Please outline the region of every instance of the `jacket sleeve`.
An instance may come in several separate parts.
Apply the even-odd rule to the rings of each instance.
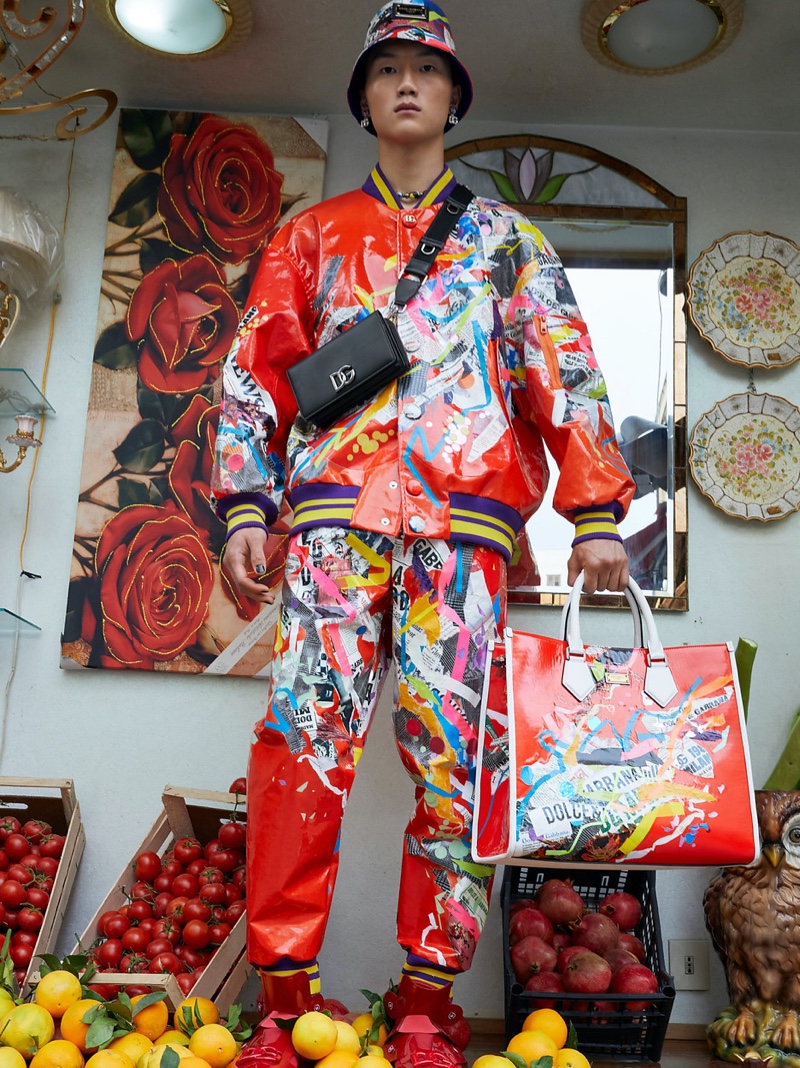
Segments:
[[[516,224],[516,240],[508,244],[508,253],[514,261],[514,291],[508,304],[506,329],[511,377],[519,386],[514,395],[520,414],[536,425],[558,466],[559,475],[554,494],[554,510],[576,524],[576,541],[589,537],[618,537],[615,524],[625,516],[636,486],[619,451],[605,382],[592,348],[591,341],[560,260],[539,230],[521,215]]]
[[[243,526],[271,526],[282,512],[285,483],[287,437],[297,414],[297,405],[286,374],[286,368],[309,353],[314,348],[313,264],[296,256],[300,249],[313,260],[313,225],[298,236],[291,222],[278,233],[263,254],[235,339],[224,365],[222,398],[211,481],[211,505],[227,523],[228,535]]]

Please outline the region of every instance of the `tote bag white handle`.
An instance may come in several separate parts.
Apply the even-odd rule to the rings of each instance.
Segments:
[[[647,650],[647,663],[644,692],[661,707],[665,707],[678,692],[649,606],[640,589],[633,579],[629,579],[628,589],[635,603],[633,610],[635,631],[638,613],[642,633],[642,641]],[[596,688],[596,680],[587,662],[580,631],[579,618],[580,597],[583,589],[584,576],[581,572],[571,590],[562,618],[567,630],[562,638],[567,644],[562,684],[577,700],[582,701]]]

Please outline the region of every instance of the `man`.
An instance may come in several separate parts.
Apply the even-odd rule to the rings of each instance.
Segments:
[[[408,954],[391,1014],[398,1022],[386,1048],[399,1065],[422,1064],[432,1051],[442,1064],[463,1065],[464,1024],[450,998],[453,977],[468,968],[486,915],[493,870],[470,862],[469,845],[474,755],[487,644],[505,624],[506,568],[516,535],[541,501],[548,474],[542,437],[561,468],[553,505],[577,526],[568,570],[571,582],[583,569],[586,590],[625,588],[628,563],[616,529],[635,488],[616,446],[604,383],[561,265],[539,231],[517,212],[475,197],[396,324],[413,365],[407,374],[324,431],[300,419],[286,369],[375,309],[389,311],[398,276],[456,182],[444,162],[444,133],[465,114],[473,96],[469,75],[456,57],[446,17],[433,3],[389,3],[375,15],[351,77],[347,101],[362,126],[377,137],[378,162],[362,188],[313,207],[288,221],[266,249],[226,370],[213,490],[217,511],[228,523],[226,564],[243,594],[263,603],[274,598],[256,579],[265,569],[266,532],[287,496],[294,515],[267,709],[257,726],[248,775],[248,955],[261,974],[267,1018],[239,1064],[290,1063],[291,1047],[270,1013],[299,1013],[320,1004],[317,963],[336,875],[340,822],[390,656],[394,662],[394,728],[401,757],[415,784],[416,808],[406,830],[398,914],[398,940]]]

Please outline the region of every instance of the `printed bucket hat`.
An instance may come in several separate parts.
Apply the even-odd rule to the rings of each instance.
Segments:
[[[388,3],[381,7],[369,25],[363,50],[357,59],[352,72],[347,92],[348,103],[352,114],[360,122],[362,117],[361,100],[368,54],[377,44],[390,39],[410,40],[446,53],[450,57],[454,82],[461,87],[461,97],[456,113],[459,120],[465,115],[472,101],[473,95],[472,85],[468,72],[456,57],[454,44],[447,17],[438,5],[427,0],[426,2]],[[375,132],[370,123],[369,132]]]

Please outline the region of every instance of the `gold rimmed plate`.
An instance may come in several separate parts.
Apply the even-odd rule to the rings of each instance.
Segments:
[[[689,462],[693,477],[699,488],[719,509],[736,518],[769,521],[782,518],[800,507],[800,410],[783,398],[764,393],[748,392],[727,397],[699,419],[691,432]]]
[[[789,365],[800,357],[800,248],[788,239],[768,233],[744,231],[729,234],[717,241],[700,255],[691,268],[688,283],[688,310],[693,323],[704,338],[727,360],[755,367],[773,368]]]

